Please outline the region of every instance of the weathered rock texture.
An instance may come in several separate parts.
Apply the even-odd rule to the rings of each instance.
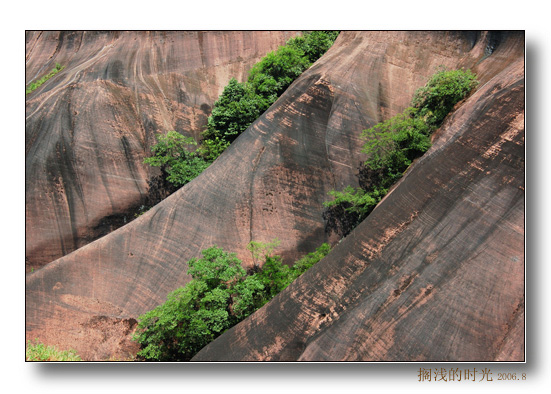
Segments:
[[[27,270],[52,261],[94,240],[131,220],[140,206],[148,202],[148,182],[154,174],[143,162],[155,140],[155,134],[176,130],[199,139],[199,134],[205,125],[213,104],[231,77],[244,80],[250,67],[267,53],[283,44],[297,32],[26,32],[26,82],[31,82],[46,74],[58,63],[66,68],[26,98],[26,248]]]
[[[94,360],[129,351],[125,329],[140,314],[164,301],[166,294],[189,281],[186,262],[214,243],[236,253],[248,264],[251,260],[244,248],[250,240],[265,241],[278,237],[281,241],[280,252],[288,262],[329,240],[320,214],[329,190],[357,183],[356,173],[360,159],[360,131],[405,109],[417,87],[422,86],[439,65],[472,67],[481,81],[481,87],[448,122],[428,156],[417,163],[399,185],[354,233],[339,244],[332,253],[264,308],[205,348],[196,359],[318,360],[371,359],[516,359],[522,352],[523,342],[507,333],[523,334],[523,127],[523,35],[467,32],[343,32],[329,52],[307,71],[203,174],[135,221],[27,276],[27,336],[72,347]],[[123,328],[105,339],[122,345],[103,348],[82,334],[84,329],[90,330],[100,315]]]
[[[524,360],[524,68],[522,58],[502,72],[472,96],[444,126],[440,140],[410,171],[400,183],[377,207],[369,217],[335,248],[329,256],[297,280],[268,305],[203,349],[194,360],[283,360],[394,361],[398,360],[441,361]]]

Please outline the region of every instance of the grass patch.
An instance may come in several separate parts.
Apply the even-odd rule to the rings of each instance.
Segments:
[[[27,343],[26,352],[26,361],[82,361],[79,355],[73,350],[61,351],[56,348],[52,346],[46,346],[38,341],[36,338],[34,343],[30,339]]]
[[[49,73],[38,80],[30,83],[26,88],[26,94],[29,94],[38,88],[65,68],[65,66],[61,66],[58,62],[56,65]]]

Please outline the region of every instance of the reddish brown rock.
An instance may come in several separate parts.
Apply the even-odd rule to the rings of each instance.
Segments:
[[[251,260],[244,247],[251,241],[281,240],[279,252],[288,263],[328,240],[321,214],[329,190],[357,183],[361,131],[407,107],[416,88],[421,87],[438,66],[471,66],[479,73],[483,88],[494,76],[509,73],[511,64],[523,56],[523,34],[502,34],[493,46],[490,33],[406,32],[343,32],[329,52],[299,78],[266,113],[245,132],[206,172],[133,222],[27,276],[27,338],[46,337],[87,354],[91,358],[105,357],[90,340],[63,335],[100,316],[130,320],[162,302],[167,293],[188,282],[186,262],[214,244],[237,253],[247,265]],[[423,306],[444,290],[433,291],[438,275],[450,274],[450,279],[473,286],[478,282],[457,277],[449,268],[473,252],[471,247],[451,259],[470,234],[476,241],[473,246],[484,244],[484,234],[502,229],[495,222],[462,218],[461,213],[469,207],[467,191],[469,173],[458,183],[449,182],[452,189],[443,194],[444,185],[422,183],[449,177],[450,160],[454,157],[452,170],[462,169],[486,148],[487,140],[475,142],[472,153],[462,138],[467,153],[455,148],[459,136],[467,135],[461,124],[485,122],[482,112],[471,112],[462,123],[451,123],[439,142],[450,151],[445,155],[429,155],[440,160],[424,160],[416,165],[426,173],[408,184],[407,192],[392,193],[362,226],[371,232],[359,248],[353,241],[358,231],[339,244],[331,256],[261,311],[204,350],[203,358],[267,359],[330,358],[354,358],[346,348],[367,332],[353,324],[343,332],[343,348],[327,348],[327,355],[311,346],[309,353],[297,350],[321,331],[322,323],[337,332],[343,327],[328,324],[348,310],[364,300],[365,283],[371,283],[377,302],[398,321],[407,299]],[[413,241],[402,243],[397,238],[410,236],[413,228],[420,244],[426,239],[428,250],[413,254],[409,263],[401,264],[402,253]],[[417,272],[425,260],[450,259],[447,265],[432,264],[436,277]],[[455,231],[454,247],[444,253],[438,234],[451,236]],[[517,324],[507,302],[497,307],[510,324]],[[523,255],[512,235],[510,244],[522,272]],[[99,307],[93,310],[66,302],[68,295]],[[427,216],[420,209],[434,200],[440,216]],[[431,328],[444,338],[434,345],[443,344],[454,328],[439,329],[437,325]],[[503,337],[503,358],[517,350]],[[480,181],[486,197],[501,189]],[[388,261],[370,262],[369,258],[392,251]],[[474,301],[465,297],[459,313],[474,316],[465,307]],[[382,314],[373,329],[381,330],[390,315]],[[375,305],[362,310],[357,319],[367,319]],[[403,357],[399,352],[380,352],[381,358]],[[272,312],[281,304],[289,320]],[[252,332],[250,322],[263,327],[264,334]],[[455,203],[460,209],[449,217],[440,210],[451,211]],[[500,161],[486,160],[493,165],[479,172],[491,171]],[[423,357],[424,353],[411,351],[407,358]],[[464,297],[470,290],[451,286]],[[462,274],[469,276],[478,274],[468,267]],[[429,331],[412,338],[412,347],[424,335]],[[399,302],[393,303],[392,295],[397,288]],[[446,302],[440,301],[436,309],[440,313]],[[478,101],[485,109],[493,102]],[[510,200],[496,206],[505,210]],[[250,346],[246,346],[248,332],[252,334]],[[388,330],[388,341],[397,341]],[[502,320],[495,320],[494,325],[507,324]],[[370,276],[356,281],[358,275]],[[228,346],[228,337],[236,341]],[[357,359],[365,356],[358,350]]]
[[[148,201],[148,181],[154,172],[142,162],[150,153],[150,146],[155,143],[155,134],[175,130],[199,138],[213,104],[231,77],[244,80],[250,67],[267,53],[283,44],[297,32],[183,32],[26,32],[26,78],[27,84],[45,75],[58,63],[66,68],[26,98],[26,251],[27,271],[54,260],[129,222],[140,207]]]
[[[519,59],[478,90],[446,123],[437,142],[431,150],[415,163],[398,185],[357,228],[324,259],[287,288],[263,308],[204,348],[193,360],[292,361],[524,361],[524,59]]]

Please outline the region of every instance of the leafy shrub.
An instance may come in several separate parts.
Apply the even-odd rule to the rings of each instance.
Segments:
[[[51,70],[48,74],[36,81],[30,83],[26,88],[26,94],[28,94],[35,90],[54,76],[65,68],[65,66],[62,66],[58,63],[56,63],[55,68]]]
[[[307,33],[302,36],[290,40],[288,44],[292,47],[299,49],[305,54],[309,62],[313,63],[323,55],[332,45],[336,39],[340,31],[312,31]]]
[[[267,55],[258,63],[253,66],[249,73],[248,83],[256,94],[260,96],[264,111],[286,90],[288,86],[310,66],[310,62],[302,50],[291,46],[281,46],[277,51],[271,52]]]
[[[455,104],[467,96],[478,84],[476,77],[470,70],[448,70],[441,68],[442,69],[432,76],[425,86],[417,90],[413,98],[412,103],[413,107],[419,109],[419,117],[423,118],[430,126],[439,126],[447,114],[451,111]]]
[[[230,254],[217,247],[213,247],[202,251],[203,257],[199,259],[193,259],[188,262],[189,268],[188,272],[193,278],[186,286],[178,289],[168,295],[165,303],[141,316],[134,339],[142,345],[142,350],[137,354],[149,360],[168,361],[187,361],[199,350],[225,330],[233,325],[238,320],[230,312],[230,306],[233,302],[235,283],[239,282],[245,278],[246,274],[235,255]]]
[[[373,209],[384,196],[392,185],[399,179],[415,159],[423,155],[431,146],[430,135],[442,122],[449,111],[477,85],[476,77],[470,71],[458,70],[451,71],[441,70],[435,74],[423,88],[418,89],[412,101],[413,107],[408,108],[401,113],[362,132],[361,136],[366,142],[361,151],[368,157],[359,167],[359,180],[360,188],[355,189],[349,186],[341,192],[331,191],[332,200],[324,203],[323,217],[326,222],[326,231],[333,231],[343,237],[349,234]]]
[[[298,262],[296,268],[283,265],[279,256],[271,256],[273,249],[278,241],[265,244],[256,241],[250,248],[259,257],[263,255],[266,260],[261,268],[249,273],[242,268],[240,260],[234,254],[228,253],[215,246],[202,251],[202,257],[188,261],[188,272],[193,279],[185,286],[169,294],[165,303],[141,316],[133,339],[141,343],[141,351],[137,354],[147,360],[164,361],[188,361],[202,348],[226,330],[244,319],[266,303],[301,274],[328,253],[330,247],[325,244]]]
[[[384,193],[367,192],[361,188],[354,188],[348,185],[342,192],[333,190],[328,193],[335,199],[324,202],[323,218],[325,222],[325,228],[327,232],[334,232],[344,237],[348,235],[373,209],[380,200],[379,195]]]
[[[260,116],[264,109],[261,102],[255,95],[250,85],[243,83],[239,83],[236,79],[232,78],[224,89],[219,99],[215,102],[211,116],[208,119],[207,127],[202,136],[209,141],[217,137],[226,142],[230,143],[248,127],[255,120]]]
[[[290,282],[294,281],[297,277],[301,275],[318,262],[329,253],[331,248],[328,243],[324,243],[319,247],[315,251],[308,254],[296,262],[291,268],[291,272],[290,276],[291,278]]]
[[[203,134],[203,139],[199,151],[206,160],[212,162],[245,130],[267,109],[272,105],[291,83],[329,48],[337,37],[338,32],[314,31],[289,40],[287,44],[268,54],[252,67],[246,82],[240,83],[232,78],[215,104],[207,123],[207,127]]]
[[[26,361],[82,361],[80,357],[74,350],[61,351],[56,348],[52,346],[46,346],[38,341],[36,338],[34,343],[29,340],[26,347]]]
[[[160,167],[163,174],[166,174],[166,179],[175,186],[181,186],[189,182],[196,177],[211,164],[205,160],[194,151],[187,150],[189,146],[198,145],[193,138],[184,136],[175,131],[169,131],[166,136],[162,135],[158,136],[158,143],[154,145],[151,149],[154,155],[151,157],[144,159],[144,163],[156,167]]]
[[[225,151],[230,144],[223,136],[216,135],[213,133],[212,135],[202,140],[201,145],[196,152],[204,159],[204,161],[212,163]]]
[[[288,286],[291,282],[291,269],[287,266],[283,264],[281,258],[278,256],[267,256],[261,270],[254,275],[263,286],[264,298],[268,301]]]
[[[420,157],[431,145],[430,138],[431,128],[420,118],[416,116],[417,110],[409,108],[402,113],[397,115],[390,119],[362,132],[362,137],[366,142],[362,150],[368,158],[362,165],[374,174],[373,187],[382,187],[387,189],[399,179],[415,158]]]

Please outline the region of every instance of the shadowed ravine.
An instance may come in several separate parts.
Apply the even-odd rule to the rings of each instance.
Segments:
[[[260,310],[215,340],[195,357],[202,360],[524,360],[524,37],[522,33],[457,32],[342,32],[331,49],[296,81],[211,167],[190,183],[130,223],[26,276],[26,336],[65,348],[74,348],[84,359],[94,360],[125,357],[137,350],[129,338],[137,316],[164,301],[166,294],[189,281],[186,262],[214,244],[236,253],[248,265],[252,260],[245,247],[251,241],[282,240],[278,253],[289,263],[327,241],[337,243],[325,233],[321,212],[329,190],[357,184],[357,168],[362,159],[360,131],[405,109],[417,88],[423,85],[439,66],[472,68],[481,82],[477,91],[454,111],[434,137],[434,146],[408,170],[407,174],[367,218],[325,258]],[[128,102],[125,96],[108,95],[110,82],[97,82],[99,97],[108,97],[116,115]],[[68,166],[59,186],[78,196],[88,196],[84,184],[63,183],[63,179],[79,179]],[[61,119],[55,126],[64,137],[57,144],[57,152],[64,152],[64,141],[70,141],[72,128]],[[145,148],[129,135],[121,150],[132,157]],[[123,175],[136,191],[135,179],[146,168],[137,164]],[[89,102],[72,100],[63,104],[81,115]],[[104,135],[98,125],[87,144],[96,146]],[[164,90],[160,89],[148,99],[161,103]],[[101,173],[106,185],[122,180]],[[149,87],[161,76],[159,71],[147,79]],[[27,223],[27,231],[40,233],[42,228]],[[63,221],[58,211],[58,222],[75,227],[74,220]],[[140,104],[141,117],[153,116]],[[156,123],[169,119],[159,110]],[[78,158],[93,163],[108,158]],[[104,201],[110,189],[97,190]],[[60,163],[53,155],[45,163]],[[76,115],[71,122],[87,122]],[[61,91],[51,97],[59,102]],[[30,114],[38,107],[28,104]],[[109,201],[119,199],[118,190]]]

